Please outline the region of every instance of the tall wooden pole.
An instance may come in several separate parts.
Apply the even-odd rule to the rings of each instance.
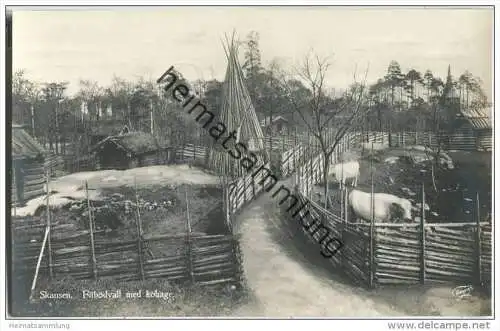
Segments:
[[[35,137],[36,137],[35,132],[35,123],[34,108],[33,104],[30,105],[31,111],[31,120],[32,132],[32,136]]]
[[[192,229],[191,228],[190,214],[189,207],[189,201],[187,191],[187,187],[186,185],[185,194],[186,203],[187,229],[186,227],[187,243],[186,247],[187,249],[187,255],[188,271],[191,283],[194,284],[195,279],[194,278],[194,274],[192,256],[192,249],[191,244],[192,246],[191,233]]]
[[[340,216],[342,220],[344,216],[343,213],[344,209],[344,204],[345,202],[343,198],[344,198],[343,192],[344,188],[344,175],[343,168],[344,170],[344,165],[345,164],[341,163],[341,171],[340,190],[340,196],[341,210],[341,214]],[[342,162],[342,161],[339,157],[338,162]]]
[[[374,288],[374,276],[375,272],[374,257],[374,208],[374,185],[373,178],[374,180],[373,167],[373,143],[372,141],[371,154],[372,156],[370,161],[371,177],[371,204],[370,202],[371,207],[371,211],[370,234],[370,275],[369,284],[370,288]]]
[[[49,232],[49,228],[47,225],[45,232],[44,238],[41,247],[40,253],[38,257],[35,273],[32,283],[31,288],[29,300],[32,301],[34,298],[34,291],[35,289],[41,263],[41,262],[45,248],[48,237]]]
[[[51,235],[51,224],[50,203],[50,189],[49,185],[50,181],[50,172],[47,168],[46,175],[47,197],[47,203],[46,207],[47,211],[47,219],[48,237],[47,241],[48,245],[48,254],[49,272],[50,278],[53,278],[53,269],[52,256]]]
[[[426,242],[425,244],[426,239],[425,230],[425,190],[424,183],[422,183],[422,194],[421,217],[420,223],[421,237],[421,241],[420,264],[420,280],[421,284],[425,284],[426,273],[425,254],[425,248]]]
[[[136,205],[136,211],[137,215],[136,219],[137,231],[137,237],[138,259],[140,271],[140,274],[141,280],[145,281],[144,265],[143,260],[142,239],[142,225],[140,212],[139,207],[139,202],[138,198],[137,189],[136,178],[134,178],[134,186]]]
[[[480,214],[480,203],[479,194],[477,191],[476,196],[476,244],[477,260],[476,258],[477,264],[477,281],[478,285],[482,286],[482,263],[481,259],[482,255],[481,235]]]
[[[88,191],[89,191],[88,186],[88,182],[85,182],[86,195],[88,211],[89,221],[90,240],[91,242],[92,266],[94,279],[97,280],[97,264],[95,250],[94,235],[94,231],[91,206]]]
[[[153,103],[151,99],[150,101],[150,133],[153,134],[154,132],[154,127],[153,110]]]

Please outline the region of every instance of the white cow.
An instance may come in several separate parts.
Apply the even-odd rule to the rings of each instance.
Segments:
[[[343,185],[341,186],[345,186],[346,180],[349,179],[353,179],[352,184],[353,188],[356,186],[360,171],[360,166],[358,161],[352,161],[350,162],[340,163],[333,165],[329,166],[329,177],[333,177],[337,181]]]
[[[374,218],[375,222],[393,222],[399,220],[412,221],[412,204],[408,199],[400,198],[392,194],[378,193],[374,193]],[[371,220],[371,194],[355,189],[349,193],[348,200],[349,205],[357,216],[365,220]]]

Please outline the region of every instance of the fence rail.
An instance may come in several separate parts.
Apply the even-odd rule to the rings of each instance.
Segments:
[[[309,201],[310,211],[308,217],[314,217],[339,238],[343,238],[343,246],[338,255],[329,259],[335,266],[339,267],[352,278],[369,286],[380,284],[440,283],[444,282],[467,283],[491,283],[491,223],[485,222],[458,223],[454,224],[425,223],[424,217],[422,223],[396,224],[359,223],[351,224],[323,208],[309,198],[314,185],[320,183],[324,156],[320,154],[297,168],[296,175],[298,193],[303,201]],[[362,142],[383,142],[385,138],[378,138],[374,135],[364,136],[356,133],[346,135],[344,141],[337,146],[337,150],[332,155],[332,160],[335,164],[338,154]],[[306,233],[312,243],[319,246],[318,239]]]
[[[231,282],[236,283],[241,281],[242,275],[238,237],[234,235],[209,235],[197,233],[144,235],[130,240],[112,240],[101,231],[79,230],[73,224],[61,224],[51,225],[49,230],[51,245],[45,249],[39,269],[36,271],[38,256],[42,248],[44,235],[47,225],[39,219],[29,220],[13,219],[13,252],[14,272],[18,275],[27,274],[31,276],[36,273],[47,277],[51,271],[55,278],[71,277],[75,279],[112,279],[121,281],[140,280],[155,278],[165,278],[171,281],[195,283],[200,285]]]

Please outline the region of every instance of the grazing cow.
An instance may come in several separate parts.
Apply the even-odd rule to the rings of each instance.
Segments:
[[[411,203],[408,199],[400,198],[392,194],[378,193],[374,193],[374,216],[375,222],[392,222],[405,220],[406,221],[412,221],[412,207]],[[355,189],[349,193],[348,200],[349,205],[352,209],[355,215],[365,220],[371,220],[371,194]]]
[[[352,161],[348,162],[336,164],[329,167],[329,175],[335,179],[345,187],[346,179],[353,178],[352,185],[354,187],[356,186],[360,171],[360,166],[358,161]]]

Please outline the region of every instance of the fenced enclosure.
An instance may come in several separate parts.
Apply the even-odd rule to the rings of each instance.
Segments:
[[[477,150],[492,151],[492,136],[490,131],[484,130],[475,134],[458,129],[453,135],[439,134],[428,131],[402,131],[398,132],[382,131],[356,131],[356,135],[364,142],[372,142],[386,144],[390,147],[401,147],[412,145],[421,145],[436,148],[440,142],[444,145],[444,150],[461,150],[468,151]],[[270,156],[271,162],[279,168],[282,176],[289,176],[302,161],[304,156],[312,157],[318,154],[320,147],[318,140],[312,135],[301,132],[297,132],[284,135],[268,136],[264,137],[262,141],[265,150]],[[191,143],[184,142],[180,145],[172,148],[173,152],[172,158],[161,160],[157,164],[166,164],[170,162],[179,163],[192,163],[202,165],[206,164],[209,152],[209,146],[199,138]],[[87,155],[76,158],[70,155],[65,155],[61,167],[67,173],[96,170],[96,159]],[[334,132],[326,132],[327,141],[332,141]],[[220,151],[222,158],[228,151]]]
[[[96,280],[109,279],[121,281],[145,280],[155,278],[162,278],[175,283],[205,285],[228,283],[239,284],[242,279],[241,260],[238,237],[228,232],[220,234],[209,234],[198,232],[192,232],[188,206],[186,218],[186,231],[182,233],[158,233],[144,234],[139,209],[137,209],[135,238],[109,235],[109,231],[96,230],[95,219],[88,199],[89,209],[88,228],[83,230],[77,225],[70,222],[64,224],[51,222],[51,211],[46,212],[46,217],[36,217],[19,219],[14,218],[12,222],[13,254],[13,270],[16,277],[26,276],[33,279],[32,292],[36,287],[37,281],[40,277],[58,279],[69,277],[73,279],[92,279]]]
[[[296,174],[297,192],[303,202],[308,202],[309,213],[300,212],[300,216],[309,220],[301,222],[309,223],[316,219],[337,238],[341,238],[343,245],[339,252],[328,260],[335,266],[340,268],[353,279],[370,287],[380,284],[445,283],[472,283],[490,286],[492,253],[491,248],[491,222],[481,222],[477,206],[475,222],[459,223],[426,223],[423,209],[420,223],[377,223],[373,222],[359,223],[350,223],[320,206],[309,197],[314,185],[322,181],[323,155],[319,155],[297,168]],[[358,134],[347,134],[331,157],[335,164],[338,153],[346,151],[357,143],[364,141],[366,137]],[[311,234],[303,231],[312,243],[320,247],[320,240],[325,241],[319,232]],[[368,140],[377,141],[369,136]]]
[[[356,282],[371,287],[381,284],[408,284],[417,283],[468,282],[489,284],[491,280],[491,222],[481,222],[479,214],[475,222],[463,223],[425,223],[398,224],[364,223],[347,223],[343,217],[326,210],[310,198],[314,186],[322,181],[323,155],[319,154],[319,145],[313,136],[296,135],[291,137],[281,137],[282,141],[278,141],[274,138],[265,138],[265,148],[275,149],[280,156],[278,162],[283,178],[293,174],[298,190],[295,194],[304,202],[308,202],[310,214],[300,214],[305,218],[320,220],[333,236],[341,239],[343,246],[338,253],[328,260]],[[40,223],[30,223],[24,220],[22,225],[13,223],[14,252],[18,254],[14,258],[16,270],[34,275],[39,261],[39,276],[86,278],[93,279],[112,278],[118,280],[137,280],[161,277],[174,281],[207,284],[222,282],[237,282],[242,278],[241,258],[237,236],[233,234],[209,235],[194,233],[151,235],[139,235],[133,240],[110,240],[100,231],[74,231],[68,225]],[[339,143],[332,155],[331,164],[338,162],[342,153],[359,146],[362,142],[386,144],[392,146],[418,145],[435,146],[436,139],[432,134],[414,133],[354,132],[346,135]],[[225,184],[224,196],[225,220],[228,227],[232,228],[236,214],[262,193],[264,186],[261,180],[267,175],[264,170],[252,176],[258,166],[252,171]],[[188,143],[175,152],[177,162],[205,162],[209,148]],[[310,233],[301,229],[316,246],[323,233]],[[43,255],[39,255],[44,240],[44,231],[48,234]],[[173,253],[169,255],[155,253],[163,250]],[[264,167],[272,169],[269,161]]]

